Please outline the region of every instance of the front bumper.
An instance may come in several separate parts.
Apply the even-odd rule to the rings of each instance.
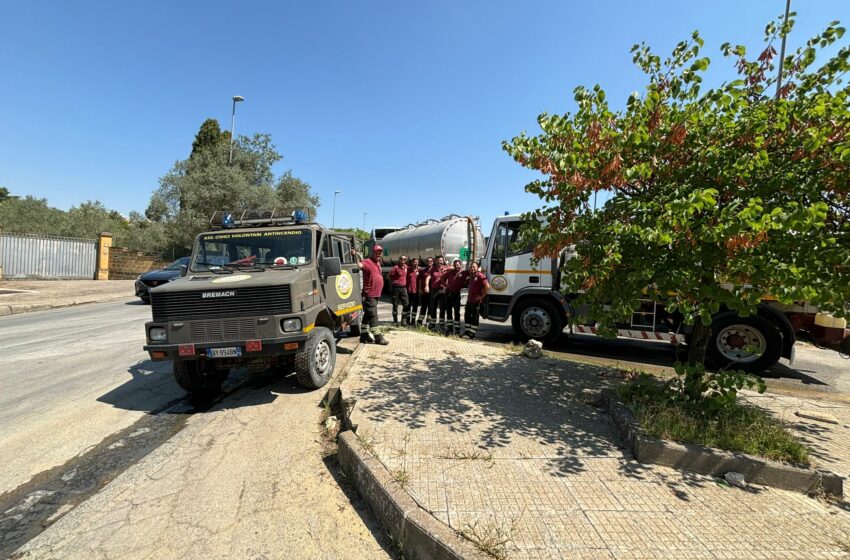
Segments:
[[[224,348],[237,347],[241,348],[241,358],[222,358],[222,360],[249,360],[254,358],[289,355],[297,353],[303,349],[308,335],[302,333],[295,334],[283,337],[252,340],[252,344],[260,341],[261,349],[248,351],[248,341],[227,341],[211,343],[160,344],[152,343],[144,345],[144,350],[148,352],[153,361],[158,361],[180,359],[207,359],[206,349],[211,348]],[[217,360],[220,358],[209,358]]]

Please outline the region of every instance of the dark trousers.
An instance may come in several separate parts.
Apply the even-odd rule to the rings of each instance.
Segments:
[[[408,318],[408,322],[411,326],[416,322],[416,317],[420,302],[420,297],[418,293],[414,292],[408,292],[409,304],[406,313]]]
[[[461,303],[461,292],[446,291],[446,311],[447,329],[452,332],[459,334],[461,329],[461,317],[460,313]]]
[[[402,306],[403,314],[407,311],[409,305],[408,294],[406,287],[393,284],[391,288],[392,315],[394,324],[398,322],[398,314],[397,309],[400,302]]]
[[[439,325],[442,326],[445,324],[446,314],[446,308],[445,291],[442,289],[430,293],[429,316],[429,327],[437,324],[437,314],[439,309]]]
[[[371,331],[378,326],[378,301],[375,297],[370,297],[363,295],[363,309],[362,332],[366,337],[370,336]]]
[[[465,333],[471,338],[476,335],[479,323],[479,309],[480,303],[474,303],[468,301],[465,307],[465,314],[464,318],[465,326]]]
[[[418,320],[421,324],[425,324],[427,320],[430,307],[430,293],[424,293],[419,295],[420,305],[420,311]]]

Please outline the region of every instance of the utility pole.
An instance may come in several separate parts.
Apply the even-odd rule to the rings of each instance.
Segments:
[[[366,220],[367,212],[363,212],[363,230],[365,233],[366,229]]]
[[[235,115],[236,103],[244,101],[244,97],[237,95],[233,97],[231,131],[231,136],[229,158],[229,164],[232,164],[233,152],[233,147],[235,139]]]
[[[336,200],[337,196],[342,192],[338,190],[334,192],[333,211],[332,216],[332,230],[335,226],[335,212]]]
[[[787,33],[783,32],[782,35],[782,39],[777,81],[776,100],[779,99],[782,81],[783,65],[785,54]],[[783,23],[783,28],[787,23],[789,16],[791,0],[786,0],[786,8]]]

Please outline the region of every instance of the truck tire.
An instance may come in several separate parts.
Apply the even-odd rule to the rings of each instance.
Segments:
[[[716,369],[739,369],[751,373],[758,373],[772,366],[779,360],[782,349],[782,338],[781,331],[767,319],[757,315],[742,318],[732,311],[716,315],[711,325],[711,332],[706,353],[706,359],[709,365]],[[748,351],[746,346],[752,346],[754,351]]]
[[[221,386],[230,371],[226,370],[218,370],[209,364],[203,363],[199,360],[174,360],[173,367],[174,378],[178,385],[188,393],[209,396],[217,395],[221,390]]]
[[[511,316],[512,326],[516,334],[523,339],[535,339],[547,344],[554,342],[559,338],[563,330],[564,322],[562,316],[553,304],[543,299],[534,298],[521,301],[513,310]]]
[[[332,333],[328,328],[316,326],[308,335],[304,350],[296,355],[295,364],[296,377],[299,384],[305,388],[316,389],[325,385],[330,379],[334,371],[336,355],[335,341]]]

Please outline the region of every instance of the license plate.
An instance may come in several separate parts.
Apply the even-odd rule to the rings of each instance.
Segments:
[[[207,348],[207,358],[218,358],[241,357],[242,353],[241,347],[227,347],[223,348]]]

